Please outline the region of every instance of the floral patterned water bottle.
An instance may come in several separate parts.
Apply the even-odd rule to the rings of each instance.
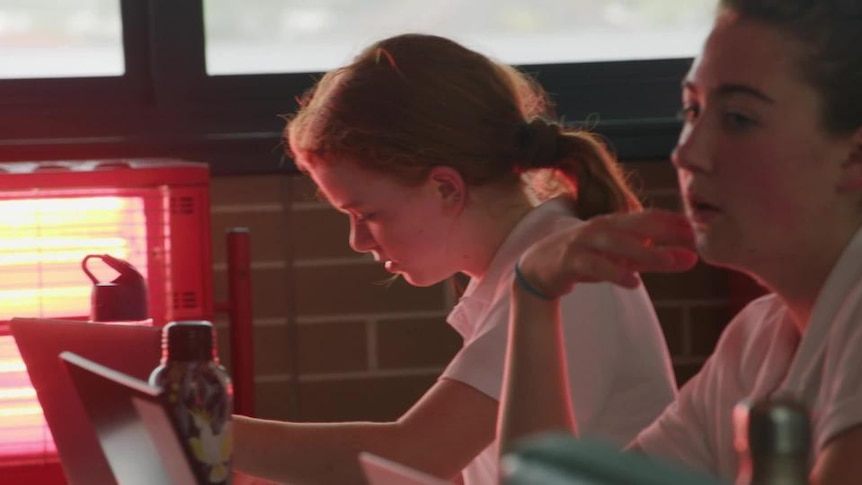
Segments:
[[[231,478],[232,435],[231,423],[233,388],[228,374],[219,363],[214,343],[216,334],[211,323],[204,321],[180,321],[167,324],[163,329],[162,357],[161,364],[149,376],[150,384],[165,389],[183,441],[194,460],[195,473],[202,484],[230,484]]]

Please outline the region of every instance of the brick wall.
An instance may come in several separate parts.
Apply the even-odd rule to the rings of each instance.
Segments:
[[[305,177],[290,175],[215,177],[212,184],[212,219],[216,301],[226,299],[225,229],[236,226],[248,227],[251,231],[254,308],[256,414],[260,417],[297,420],[388,420],[400,415],[425,392],[460,346],[460,338],[444,321],[453,303],[452,291],[444,284],[428,288],[413,288],[400,280],[388,285],[386,272],[369,257],[352,253],[347,243],[348,219],[314,198],[315,187]],[[644,275],[644,280],[657,308],[680,384],[698,371],[733,312],[757,290],[748,280],[736,274],[699,264],[692,272],[675,275]],[[648,206],[678,208],[675,174],[667,161],[629,163]],[[220,332],[220,354],[230,367],[226,317],[215,319]]]

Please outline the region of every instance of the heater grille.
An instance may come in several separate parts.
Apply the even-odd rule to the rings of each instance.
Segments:
[[[173,292],[173,308],[176,310],[185,310],[198,308],[200,304],[199,298],[197,292],[188,291],[184,292]]]
[[[195,200],[191,197],[170,197],[170,211],[172,215],[190,215],[195,214]]]

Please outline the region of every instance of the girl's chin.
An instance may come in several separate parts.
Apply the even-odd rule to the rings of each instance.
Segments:
[[[417,287],[428,287],[439,283],[446,278],[434,277],[430,277],[427,275],[420,275],[405,271],[399,271],[397,274],[405,279],[404,280],[412,286]]]
[[[699,233],[696,236],[696,250],[702,261],[710,265],[735,269],[737,269],[739,257],[739,244],[724,242],[711,235]]]
[[[399,273],[399,275],[403,277],[406,282],[415,287],[426,287],[431,286],[437,282],[431,282],[427,281],[417,278],[413,277],[410,273]]]

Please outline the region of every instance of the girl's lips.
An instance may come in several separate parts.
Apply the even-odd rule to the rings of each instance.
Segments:
[[[398,263],[392,260],[388,259],[376,250],[375,250],[371,252],[375,262],[382,263],[386,271],[394,273],[398,271],[399,266]]]
[[[689,196],[687,199],[687,205],[689,217],[691,221],[697,224],[704,224],[708,223],[720,215],[721,215],[722,211],[719,207],[703,200],[703,199],[696,196]]]

